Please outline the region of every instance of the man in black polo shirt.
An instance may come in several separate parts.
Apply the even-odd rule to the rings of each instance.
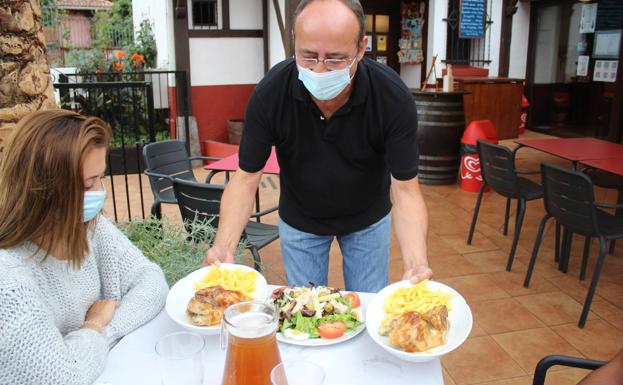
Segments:
[[[219,227],[214,244],[206,256],[206,263],[217,260],[230,262],[253,205],[253,198],[261,178],[261,172],[274,144],[280,166],[280,184],[279,221],[281,249],[288,282],[295,285],[305,285],[310,281],[320,284],[327,284],[329,247],[336,237],[343,256],[345,286],[347,290],[376,292],[388,284],[390,233],[390,212],[393,203],[392,221],[404,260],[404,278],[417,281],[431,277],[432,273],[427,262],[426,236],[428,223],[426,207],[419,186],[418,177],[417,120],[415,107],[408,89],[392,69],[364,57],[367,39],[364,35],[363,11],[358,0],[302,0],[295,14],[295,57],[277,64],[257,86],[248,103],[244,132],[239,153],[239,169],[227,186],[222,200]]]

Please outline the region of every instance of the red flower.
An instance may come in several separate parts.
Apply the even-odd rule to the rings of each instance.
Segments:
[[[131,57],[132,60],[136,62],[140,62],[145,63],[144,56],[140,54],[136,53],[134,53]]]
[[[115,62],[113,65],[113,69],[116,71],[121,72],[123,69],[123,63],[121,62]]]
[[[126,56],[122,51],[118,50],[116,52],[115,50],[114,56],[118,58],[117,59],[121,60],[122,58]]]

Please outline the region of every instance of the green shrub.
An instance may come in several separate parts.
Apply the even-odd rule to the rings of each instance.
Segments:
[[[150,217],[143,220],[134,220],[117,224],[122,232],[150,259],[161,267],[170,286],[193,271],[200,268],[206,253],[214,238],[216,230],[210,225],[209,221],[194,220],[191,224],[191,233],[187,232],[183,225],[169,223],[165,218],[161,219]],[[246,242],[241,241],[236,252],[235,263],[242,263],[249,262],[250,258],[245,256]]]

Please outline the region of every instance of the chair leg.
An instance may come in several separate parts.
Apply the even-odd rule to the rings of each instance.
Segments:
[[[261,272],[261,259],[258,251],[256,247],[255,246],[251,246],[250,249],[251,252],[253,257],[254,263],[254,268],[259,272]]]
[[[481,203],[483,194],[487,184],[483,184],[480,189],[478,195],[471,225],[467,241],[467,245],[471,245],[475,228]]]
[[[585,239],[583,254],[581,268],[579,280],[584,280],[585,278],[588,259],[590,250],[591,238],[590,236],[586,236]]]
[[[564,230],[567,231],[567,235],[564,248],[564,254],[562,258],[561,271],[566,274],[568,271],[571,249],[573,238],[573,232],[572,232],[568,230]]]
[[[561,231],[561,224],[557,221],[556,220],[555,237],[555,262],[559,262],[560,255],[560,251]]]
[[[156,201],[152,204],[150,212],[152,216],[154,216],[159,219],[163,218],[162,217],[161,212],[161,202],[157,201]]]
[[[506,268],[507,271],[511,271],[512,266],[516,250],[520,235],[526,208],[526,201],[523,199],[518,199],[518,210],[515,228],[512,246],[509,255]]]
[[[503,230],[503,235],[505,235],[505,237],[508,233],[508,225],[510,213],[511,199],[512,198],[507,198],[505,212],[505,218]]]
[[[540,223],[532,253],[528,268],[524,282],[524,287],[528,287],[536,260],[541,242],[545,226],[550,217],[547,213],[542,219]]]
[[[590,308],[596,289],[597,284],[604,261],[606,253],[606,248],[607,244],[604,238],[600,236],[599,241],[600,243],[599,254],[592,280],[585,300],[580,318],[578,325],[581,329],[584,327]]]
[[[618,190],[617,201],[617,205],[623,205],[623,189],[619,188]],[[612,255],[614,254],[616,247],[616,240],[611,240],[610,243],[609,254]],[[615,216],[619,218],[623,218],[623,208],[618,208],[617,210],[616,208]]]

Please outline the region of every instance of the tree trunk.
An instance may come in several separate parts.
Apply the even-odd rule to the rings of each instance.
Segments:
[[[41,23],[41,8],[38,0],[0,0],[0,141],[4,140],[11,131],[19,119],[31,112],[43,109],[57,108],[55,103],[48,59],[46,55],[46,46]]]

